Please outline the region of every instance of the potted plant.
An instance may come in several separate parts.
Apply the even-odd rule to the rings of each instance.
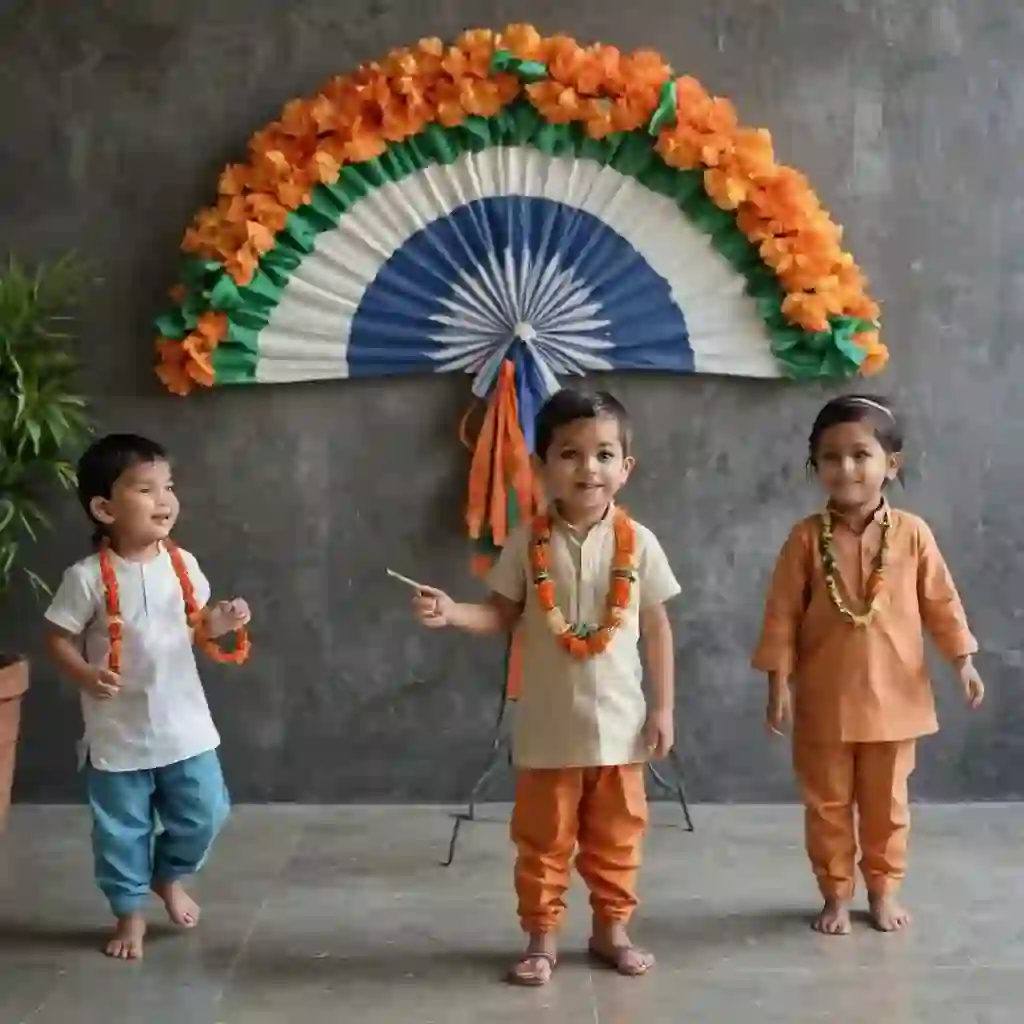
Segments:
[[[73,380],[78,361],[70,351],[72,315],[91,278],[77,258],[67,256],[30,273],[12,258],[0,270],[0,605],[9,598],[17,582],[26,581],[39,596],[50,592],[45,582],[29,566],[27,557],[40,532],[50,526],[42,506],[54,485],[69,488],[75,485],[73,458],[90,429],[85,413],[86,402],[75,390]],[[23,653],[0,651],[0,832],[9,809],[22,700],[29,686],[29,664]]]

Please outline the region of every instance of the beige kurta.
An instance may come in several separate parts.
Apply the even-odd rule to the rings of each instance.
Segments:
[[[975,653],[978,648],[950,573],[928,525],[910,513],[892,509],[888,559],[877,616],[865,627],[856,627],[842,616],[828,596],[819,548],[820,516],[810,517],[795,526],[779,557],[768,596],[762,638],[753,659],[754,668],[791,678],[794,685],[795,734],[803,740],[818,743],[864,743],[908,740],[935,732],[938,728],[933,695],[926,664],[923,632],[930,632],[943,655],[950,660]],[[841,592],[855,611],[865,608],[865,588],[881,543],[881,510],[861,534],[836,517],[833,549],[841,579]]]
[[[488,579],[493,592],[525,606],[520,625],[523,663],[521,691],[516,707],[513,740],[514,761],[519,768],[597,767],[628,764],[647,760],[640,734],[646,717],[639,646],[639,611],[661,604],[680,593],[680,587],[654,534],[635,522],[637,583],[633,586],[630,605],[606,652],[581,662],[562,650],[548,627],[534,589],[529,558],[530,524],[522,524],[510,537]],[[605,608],[615,545],[611,514],[581,537],[555,516],[550,547],[550,567],[558,605],[569,622],[599,624]]]

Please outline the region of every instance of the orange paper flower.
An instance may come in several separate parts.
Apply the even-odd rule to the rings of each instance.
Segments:
[[[856,335],[855,340],[861,347],[865,349],[867,354],[861,366],[861,373],[866,376],[872,376],[880,372],[888,362],[888,349],[881,341],[877,330]]]
[[[543,38],[534,26],[526,24],[513,24],[506,27],[499,35],[497,43],[498,48],[506,49],[520,59],[525,60],[546,60],[548,56],[548,47]]]
[[[159,360],[156,370],[157,376],[169,391],[180,396],[185,396],[195,387],[195,381],[186,370],[187,356],[180,341],[159,337],[156,344]]]
[[[573,88],[563,86],[556,82],[545,81],[529,85],[526,90],[531,102],[544,119],[552,124],[563,124],[578,120],[583,120],[585,112],[588,108]]]

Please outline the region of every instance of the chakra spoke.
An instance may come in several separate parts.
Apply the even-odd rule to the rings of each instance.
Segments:
[[[493,253],[472,271],[463,271],[442,303],[445,313],[431,317],[438,328],[429,337],[439,347],[433,356],[440,369],[462,368],[476,375],[474,393],[486,394],[512,343],[520,342],[537,362],[543,381],[553,387],[556,375],[579,374],[603,366],[599,353],[611,347],[610,321],[601,317],[602,310],[586,282],[577,277],[574,267],[564,265],[557,253],[532,253],[526,245],[506,248],[503,254]]]

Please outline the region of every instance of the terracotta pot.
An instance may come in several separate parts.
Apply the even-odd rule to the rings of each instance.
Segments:
[[[10,805],[20,720],[22,699],[29,686],[29,665],[27,659],[0,655],[0,833],[4,830]]]

